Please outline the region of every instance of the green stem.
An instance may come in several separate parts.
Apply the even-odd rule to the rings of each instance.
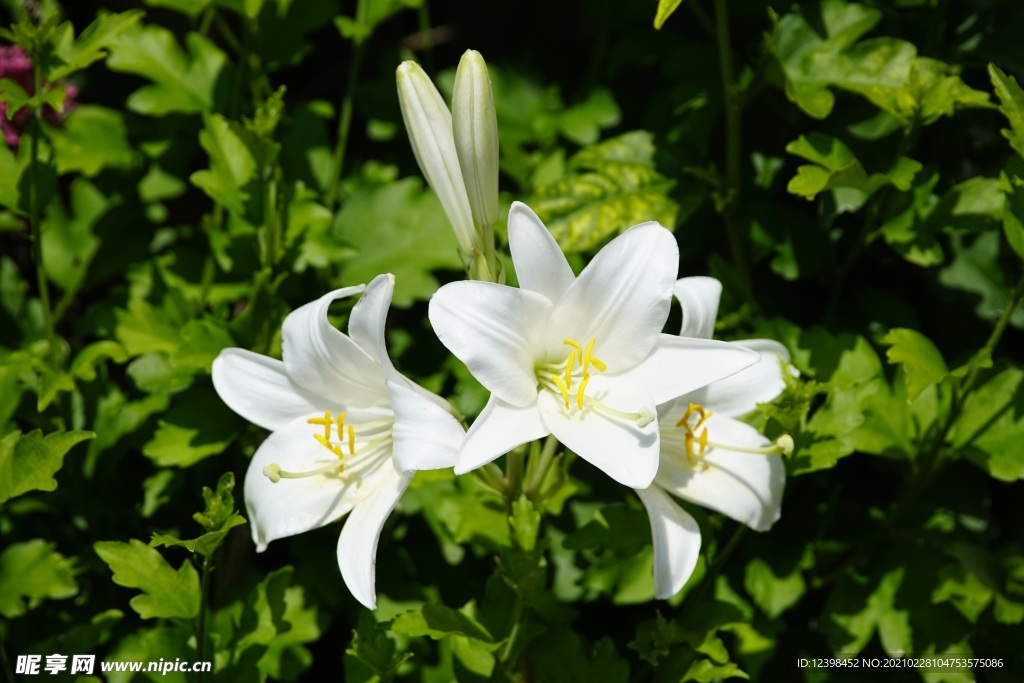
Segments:
[[[506,474],[506,506],[510,515],[512,510],[512,505],[518,498],[521,492],[522,488],[524,461],[524,452],[520,449],[516,449],[508,454]]]
[[[518,590],[511,617],[512,625],[505,644],[502,648],[494,667],[490,679],[491,683],[495,683],[505,680],[509,666],[516,653],[521,629],[524,600]]]
[[[532,471],[526,481],[525,489],[528,496],[536,503],[542,486],[546,479],[558,444],[557,440],[553,436],[549,435],[546,439],[536,459],[531,457]]]
[[[277,207],[277,183],[271,172],[267,174],[264,204],[264,221],[266,228],[266,261],[264,265],[274,270],[276,268],[279,257],[279,248],[281,240],[281,222]]]
[[[726,0],[714,0],[715,12],[716,38],[719,56],[721,80],[725,105],[726,145],[726,191],[722,211],[730,246],[734,266],[740,276],[749,283],[750,271],[742,236],[734,219],[734,214],[740,200],[742,165],[742,104],[739,99],[734,71],[728,11]]]
[[[205,661],[206,643],[205,630],[206,632],[206,622],[207,606],[209,591],[210,563],[209,558],[204,557],[202,569],[200,592],[201,590],[200,603],[200,611],[198,619],[196,637],[197,656],[197,661]],[[198,671],[196,678],[197,683],[201,683],[203,679],[203,671]]]
[[[365,49],[365,42],[361,39],[356,39],[352,52],[346,86],[340,110],[336,145],[334,149],[331,181],[326,193],[325,202],[328,208],[333,211],[337,208],[344,161],[351,125],[354,107],[354,95],[356,83]],[[366,5],[366,0],[359,0],[357,5],[356,18],[357,23],[364,23],[367,10]]]
[[[739,524],[724,548],[716,555],[696,592],[693,596],[693,602],[698,602],[714,584],[714,580],[721,571],[726,562],[744,537],[748,527],[743,524]]]
[[[433,73],[433,45],[430,14],[428,2],[424,0],[421,4],[418,12],[419,28],[421,44],[420,47],[423,54],[423,65],[427,73]]]

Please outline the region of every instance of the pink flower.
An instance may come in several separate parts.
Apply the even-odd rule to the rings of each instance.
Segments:
[[[0,78],[6,78],[16,83],[31,95],[34,91],[33,78],[33,63],[31,57],[19,46],[0,46]],[[18,145],[21,134],[27,125],[31,115],[29,108],[21,108],[9,121],[7,117],[7,104],[0,101],[0,129],[7,145],[14,148]],[[66,102],[63,113],[59,114],[48,106],[44,108],[43,114],[50,122],[60,121],[72,105],[71,101],[77,96],[78,90],[76,86],[68,84],[63,86],[66,94]]]

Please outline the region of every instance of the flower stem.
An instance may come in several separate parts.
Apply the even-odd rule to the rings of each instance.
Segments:
[[[349,69],[344,96],[340,107],[337,140],[333,155],[332,176],[325,197],[325,203],[330,210],[336,210],[339,199],[340,186],[346,149],[351,127],[354,105],[354,91],[365,49],[365,42],[363,38],[355,38],[349,65]],[[367,11],[367,0],[358,0],[355,19],[357,23],[364,23]]]
[[[733,264],[738,273],[744,280],[749,281],[750,271],[742,236],[734,219],[734,212],[739,203],[741,187],[742,159],[742,104],[737,91],[729,29],[729,18],[726,0],[714,0],[715,12],[716,38],[719,55],[720,70],[725,108],[726,142],[726,188],[721,210],[729,241]]]

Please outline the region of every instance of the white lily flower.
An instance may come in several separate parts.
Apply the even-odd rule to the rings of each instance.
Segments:
[[[656,223],[645,223],[627,230],[603,248],[577,278],[548,230],[528,206],[515,202],[508,218],[509,244],[520,287],[469,281],[446,284],[430,299],[429,318],[443,344],[467,365],[472,374],[492,393],[488,403],[467,434],[455,466],[457,475],[482,466],[521,444],[552,434],[563,444],[622,484],[641,489],[649,486],[658,470],[659,438],[655,406],[730,375],[759,360],[758,354],[735,344],[661,334],[669,309],[678,266],[678,249],[672,233]]]
[[[224,349],[213,362],[212,381],[222,400],[239,415],[272,432],[253,457],[245,478],[245,501],[257,550],[262,552],[270,541],[318,528],[348,515],[336,551],[343,579],[355,598],[370,609],[375,608],[375,557],[379,537],[385,521],[414,476],[412,470],[451,467],[464,433],[447,402],[403,377],[392,365],[385,346],[384,326],[394,287],[393,275],[380,275],[369,284],[336,290],[292,312],[283,323],[283,362],[239,348]],[[326,316],[331,302],[363,292],[350,314],[349,336],[332,327]]]
[[[793,441],[787,434],[773,443],[752,427],[734,418],[753,412],[759,403],[771,401],[785,389],[783,361],[789,361],[787,348],[770,339],[734,342],[760,354],[762,361],[731,376],[659,406],[659,429],[661,437],[660,467],[652,487],[637,492],[648,513],[653,538],[655,595],[660,599],[670,598],[684,586],[696,566],[701,545],[700,531],[695,520],[675,502],[669,494],[722,513],[758,531],[767,531],[779,517],[786,474],[782,456],[792,451]],[[712,337],[722,285],[711,277],[680,278],[673,290],[683,309],[682,336],[706,339]]]
[[[473,215],[456,147],[451,113],[437,89],[422,68],[416,62],[404,61],[397,69],[396,77],[400,108],[413,151],[423,175],[437,196],[454,231],[461,249],[469,258],[484,251],[474,224]]]

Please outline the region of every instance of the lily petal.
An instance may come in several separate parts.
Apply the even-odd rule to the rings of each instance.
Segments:
[[[509,246],[520,288],[536,292],[546,297],[553,302],[557,302],[576,278],[559,246],[543,223],[527,205],[517,201],[512,204],[508,217],[508,234]]]
[[[678,247],[671,233],[657,223],[645,223],[629,229],[602,248],[566,291],[556,306],[552,318],[558,344],[564,338],[574,339],[583,344],[590,338],[596,339],[594,355],[602,359],[613,372],[626,370],[644,359],[656,344],[669,312],[672,289],[678,269]]]
[[[783,491],[785,483],[785,468],[781,456],[743,453],[716,447],[710,449],[690,464],[684,453],[663,453],[656,483],[678,497],[718,511],[758,531],[768,530],[780,516]],[[710,417],[705,424],[710,441],[746,448],[761,448],[772,443],[752,427],[731,418],[715,414]]]
[[[675,284],[673,292],[680,303],[683,315],[680,336],[708,339],[712,339],[722,288],[722,283],[715,278],[700,276],[679,279]]]
[[[483,410],[470,427],[460,450],[454,472],[460,475],[487,464],[503,454],[522,444],[547,436],[551,432],[545,425],[535,404],[524,407],[517,407],[505,402],[496,395],[492,394]]]
[[[366,287],[359,300],[352,309],[349,320],[349,336],[356,344],[380,365],[386,369],[392,369],[392,364],[387,352],[385,337],[385,325],[392,298],[395,282],[394,276],[389,273],[376,276]]]
[[[686,396],[689,401],[701,404],[719,414],[732,417],[744,415],[754,410],[759,403],[770,402],[783,392],[786,386],[783,377],[785,367],[782,361],[788,361],[789,353],[783,345],[771,340],[748,340],[733,343],[760,353],[761,361],[737,373]]]
[[[259,448],[251,461],[245,477],[244,494],[254,540],[258,551],[264,550],[271,541],[301,533],[333,522],[351,510],[356,501],[349,481],[343,478],[322,475],[271,482],[262,472],[267,465],[276,464],[283,470],[293,472],[312,471],[338,458],[313,438],[313,433],[320,429],[301,418],[270,435]]]
[[[716,386],[723,379],[759,362],[760,358],[758,354],[738,344],[702,339],[679,337],[673,335],[661,334],[657,344],[648,357],[637,365],[623,373],[607,374],[644,391],[649,391],[656,404],[660,404],[714,382]]]
[[[652,483],[658,469],[659,436],[654,403],[649,396],[635,392],[631,387],[602,376],[594,376],[587,386],[586,396],[618,411],[631,413],[645,411],[653,418],[643,428],[628,419],[608,416],[588,404],[582,412],[578,410],[573,395],[567,412],[562,398],[549,391],[539,392],[537,403],[541,417],[550,432],[564,445],[620,483],[633,488],[646,488]]]
[[[540,346],[538,335],[545,329],[552,307],[548,299],[534,292],[491,283],[463,281],[445,285],[432,296],[429,306],[429,318],[436,334],[447,348],[468,366],[471,373],[490,391],[509,403],[520,406],[531,404],[537,393],[534,369],[536,351]]]
[[[350,403],[368,407],[385,404],[388,399],[384,383],[384,369],[350,338],[332,326],[327,318],[328,308],[334,300],[351,296],[362,291],[364,286],[355,286],[337,290],[299,308],[288,315],[283,324],[283,358],[289,377],[302,388],[323,398],[323,405],[332,409],[340,408]]]
[[[656,486],[645,489],[638,489],[637,493],[645,506],[651,526],[654,554],[654,574],[655,594],[658,599],[670,598],[682,589],[692,574],[698,561],[701,544],[700,529],[693,517],[672,500],[666,493]]]
[[[368,609],[376,609],[375,575],[376,555],[380,534],[387,519],[411,481],[412,475],[399,475],[393,469],[386,477],[382,477],[378,484],[355,508],[345,523],[340,536],[337,549],[338,561],[342,576],[352,595]]]
[[[239,348],[229,348],[221,351],[213,362],[212,377],[215,389],[223,401],[237,414],[267,430],[273,431],[281,429],[294,419],[316,413],[315,397],[310,396],[290,381],[283,362]]]
[[[387,384],[394,412],[393,439],[393,458],[396,469],[404,473],[425,469],[437,469],[455,466],[458,452],[465,438],[465,432],[454,416],[404,383],[389,380]]]

